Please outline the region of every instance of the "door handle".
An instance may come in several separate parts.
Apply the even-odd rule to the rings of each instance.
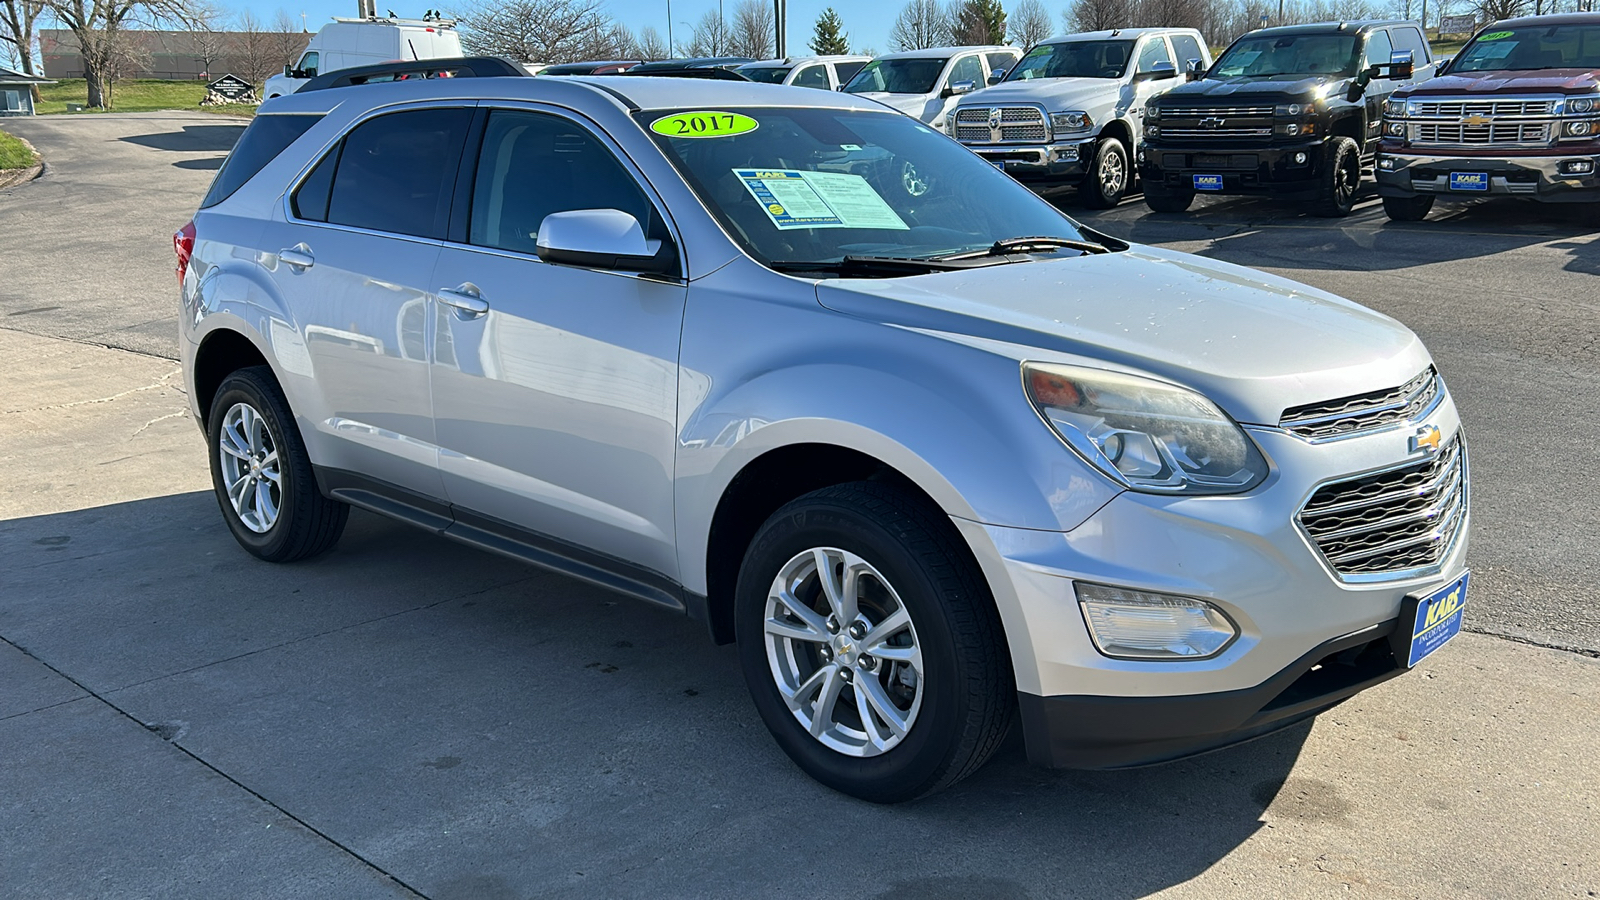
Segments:
[[[289,266],[297,271],[303,271],[314,265],[314,257],[309,247],[304,243],[300,243],[291,248],[286,248],[279,251],[278,258],[280,262]]]
[[[470,284],[464,284],[452,289],[440,289],[437,293],[439,300],[446,305],[450,306],[470,317],[482,315],[489,311],[489,304],[481,296],[477,288]]]

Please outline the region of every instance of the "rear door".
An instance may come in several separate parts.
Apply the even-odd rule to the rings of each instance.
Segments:
[[[278,254],[272,272],[294,322],[272,323],[274,328],[294,328],[305,353],[297,362],[311,376],[313,398],[297,410],[317,464],[433,498],[443,498],[430,404],[427,330],[431,277],[446,227],[471,106],[413,108],[364,119],[328,150],[291,192],[285,221],[270,223],[264,248]]]

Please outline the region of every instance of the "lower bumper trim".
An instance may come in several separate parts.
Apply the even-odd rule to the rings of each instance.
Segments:
[[[1076,695],[1046,696],[1018,693],[1028,757],[1031,763],[1056,768],[1109,769],[1161,763],[1210,751],[1259,737],[1313,716],[1362,691],[1405,672],[1390,641],[1398,622],[1391,620],[1322,644],[1256,687],[1209,694],[1150,697],[1123,697]]]

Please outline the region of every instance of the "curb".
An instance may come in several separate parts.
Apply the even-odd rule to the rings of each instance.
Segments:
[[[29,181],[40,176],[44,169],[43,158],[32,144],[19,136],[12,135],[33,153],[39,162],[30,167],[15,169],[0,170],[0,190],[4,190]]]

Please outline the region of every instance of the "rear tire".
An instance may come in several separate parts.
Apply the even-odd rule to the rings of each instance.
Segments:
[[[1191,190],[1169,188],[1163,185],[1157,186],[1147,182],[1144,188],[1144,198],[1147,206],[1154,212],[1167,213],[1182,213],[1187,211],[1195,198],[1195,192]]]
[[[1383,207],[1388,218],[1393,221],[1404,222],[1422,221],[1431,210],[1435,202],[1435,198],[1427,195],[1417,195],[1412,197],[1392,197],[1386,196],[1382,198]]]
[[[735,616],[739,655],[753,702],[778,744],[802,770],[831,788],[871,802],[893,803],[925,796],[955,783],[978,769],[995,751],[1011,726],[1016,692],[1003,630],[986,583],[947,519],[918,496],[882,483],[858,482],[821,489],[783,506],[761,527],[746,553],[737,582]]]
[[[1126,149],[1120,139],[1113,137],[1105,137],[1098,142],[1095,155],[1088,174],[1080,190],[1081,199],[1085,206],[1096,209],[1108,209],[1116,206],[1126,194],[1132,177]]]
[[[1318,194],[1312,209],[1314,214],[1321,217],[1346,217],[1352,212],[1361,181],[1361,165],[1359,149],[1353,139],[1342,136],[1334,136],[1324,148],[1324,167],[1319,179]]]
[[[349,506],[321,495],[305,447],[287,403],[270,370],[265,365],[237,370],[222,380],[212,402],[208,423],[208,452],[215,493],[225,521],[240,545],[254,556],[270,562],[288,562],[317,555],[332,547],[341,535],[348,518]]]

